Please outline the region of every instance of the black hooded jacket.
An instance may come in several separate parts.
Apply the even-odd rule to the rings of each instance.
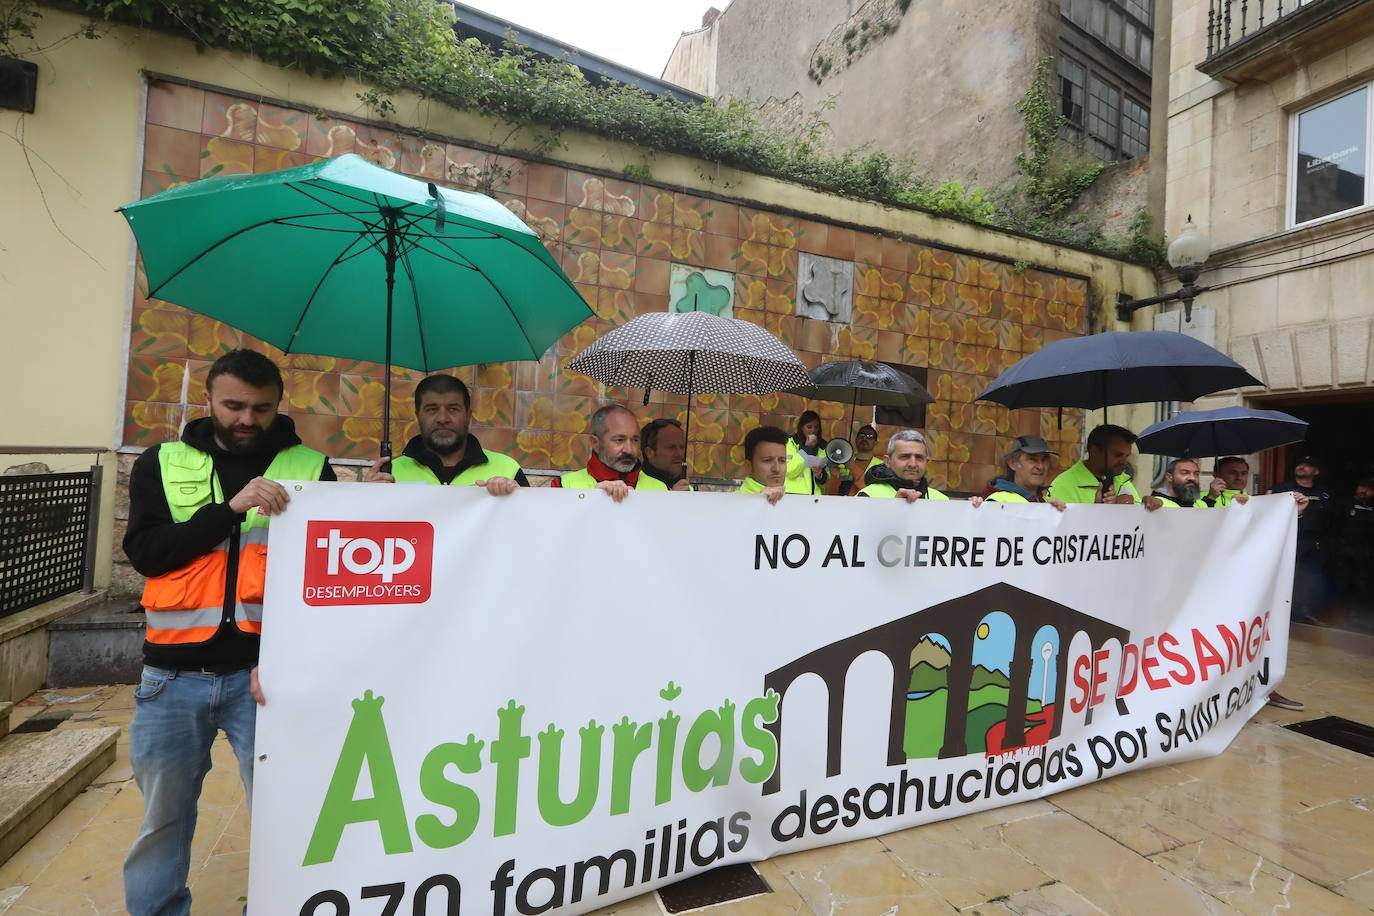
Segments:
[[[452,468],[445,467],[441,457],[426,446],[422,436],[413,436],[404,448],[402,455],[412,459],[432,471],[441,483],[447,484],[468,468],[489,462],[479,440],[473,435],[468,433],[462,459]],[[529,488],[530,484],[524,472],[520,469],[513,480],[520,486]]]
[[[237,455],[222,449],[215,440],[212,418],[194,419],[183,431],[181,441],[211,456],[226,502],[205,504],[187,522],[174,522],[164,491],[158,454],[161,445],[147,449],[134,463],[129,480],[130,503],[128,524],[122,547],[135,570],[146,577],[158,576],[181,567],[213,549],[242,523],[245,515],[232,512],[228,503],[253,478],[262,476],[278,452],[301,443],[290,418],[279,414],[266,434],[262,449],[251,455]],[[259,637],[239,631],[230,617],[227,626],[223,619],[217,633],[207,643],[191,646],[167,646],[144,643],[144,661],[151,666],[175,669],[206,668],[225,671],[257,664]],[[232,608],[236,563],[235,555],[226,587],[226,603]],[[338,479],[327,461],[319,479],[331,481]]]

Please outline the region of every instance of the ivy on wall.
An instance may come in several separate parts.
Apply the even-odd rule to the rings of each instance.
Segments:
[[[581,130],[648,149],[677,153],[854,197],[915,207],[938,214],[1019,232],[1129,260],[1144,261],[1136,248],[1103,238],[1101,229],[1056,219],[1050,205],[1091,180],[1040,167],[1044,114],[1026,115],[1033,139],[1023,186],[996,192],[933,181],[919,174],[913,162],[896,160],[885,153],[851,149],[834,156],[820,152],[821,112],[813,112],[796,133],[759,125],[751,99],[692,105],[625,86],[595,87],[568,61],[543,58],[512,44],[497,49],[473,39],[459,40],[452,28],[452,7],[429,0],[67,0],[94,18],[80,33],[95,38],[102,20],[150,26],[185,35],[201,49],[213,47],[248,53],[270,62],[316,74],[353,76],[374,87],[360,97],[384,116],[393,112],[390,94],[407,89],[460,110],[478,111],[530,130],[536,154],[556,148],[561,130]],[[30,0],[0,0],[0,49],[15,56],[35,52],[31,37],[42,8]]]

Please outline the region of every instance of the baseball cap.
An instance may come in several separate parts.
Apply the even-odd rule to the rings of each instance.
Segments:
[[[1305,455],[1299,456],[1294,463],[1294,467],[1301,464],[1306,464],[1319,469],[1322,467],[1322,462],[1316,455]]]
[[[1019,452],[1033,455],[1038,454],[1045,454],[1058,455],[1048,445],[1043,438],[1033,435],[1022,435],[1013,440],[1008,451],[1008,457]]]

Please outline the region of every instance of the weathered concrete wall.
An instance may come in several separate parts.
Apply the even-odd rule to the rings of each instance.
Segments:
[[[686,33],[682,35],[662,73],[661,78],[702,95],[714,97],[716,93],[716,64],[718,52],[718,19],[714,23],[696,31]]]
[[[742,96],[747,88],[758,102],[800,94],[801,110],[816,111],[834,95],[834,108],[824,114],[830,126],[828,148],[837,151],[869,144],[899,158],[912,157],[926,174],[942,180],[959,179],[993,185],[1015,174],[1014,155],[1025,147],[1025,128],[1016,106],[1031,82],[1036,59],[1056,53],[1058,0],[1009,4],[971,3],[961,0],[913,2],[892,33],[874,37],[862,48],[863,24],[881,21],[870,7],[892,8],[892,0],[871,0],[870,4],[837,0],[735,0],[714,26],[720,31],[717,96]],[[837,27],[842,35],[853,27],[855,53],[846,66],[836,56],[832,40]],[[811,74],[819,47],[833,69],[818,84]]]
[[[1151,192],[1157,180],[1152,168],[1152,156],[1148,155],[1110,165],[1083,194],[1069,211],[1069,215],[1081,215],[1102,225],[1107,238],[1120,239],[1130,234],[1132,221],[1140,208],[1148,208]]]

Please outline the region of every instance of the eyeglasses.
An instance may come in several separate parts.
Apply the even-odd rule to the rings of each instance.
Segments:
[[[856,438],[861,439],[876,440],[876,433],[865,433],[861,432],[857,434]]]

